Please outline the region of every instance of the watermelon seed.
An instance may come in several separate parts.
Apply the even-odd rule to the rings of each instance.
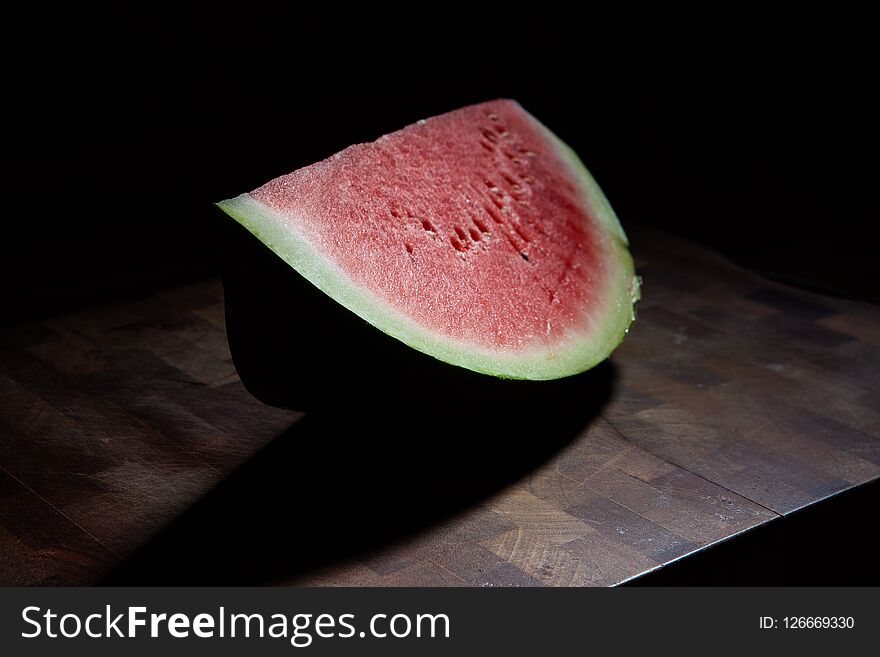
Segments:
[[[481,239],[481,235],[478,230],[474,228],[470,228],[468,232],[471,237],[474,241],[480,241]]]
[[[410,254],[414,253],[413,252],[413,246],[409,243],[405,243],[405,247],[407,252]]]
[[[465,233],[463,229],[459,226],[454,226],[454,230],[459,239],[463,242],[465,242],[467,238]]]
[[[526,253],[521,251],[519,255],[527,262],[529,262],[529,258],[527,254]]]
[[[422,126],[426,125],[427,121],[428,120],[423,119],[419,119],[417,122],[418,125]]]
[[[423,219],[421,223],[422,223],[422,227],[427,231],[431,233],[436,233],[436,231],[432,223],[427,219]]]
[[[499,116],[498,115],[494,113],[491,113],[487,115],[490,121],[497,121],[499,120]]]
[[[450,239],[451,243],[456,250],[460,252],[464,252],[465,248],[456,236],[452,236]]]
[[[477,228],[484,234],[489,232],[488,228],[484,222],[478,218],[474,218],[473,221]]]
[[[489,142],[496,143],[498,138],[497,137],[494,133],[488,130],[483,130],[482,133],[483,137],[489,141]]]
[[[492,145],[481,139],[479,143],[484,149],[488,152],[494,153],[495,149]]]

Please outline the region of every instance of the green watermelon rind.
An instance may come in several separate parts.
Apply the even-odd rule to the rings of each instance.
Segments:
[[[447,363],[485,374],[507,379],[548,380],[574,375],[590,369],[606,359],[622,341],[635,317],[635,305],[640,296],[639,283],[628,248],[628,241],[619,221],[601,189],[575,152],[545,127],[535,120],[547,134],[580,183],[587,203],[602,226],[613,275],[605,292],[605,302],[611,305],[598,315],[590,333],[580,333],[549,347],[534,347],[523,350],[497,350],[452,339],[417,323],[392,307],[379,296],[359,285],[335,263],[324,256],[301,235],[284,227],[284,219],[268,207],[246,194],[217,203],[218,207],[238,222],[303,277],[337,302],[378,329],[417,350]]]

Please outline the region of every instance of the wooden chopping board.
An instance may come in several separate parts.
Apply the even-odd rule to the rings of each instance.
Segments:
[[[0,334],[0,585],[61,585],[119,581],[236,583],[286,583],[328,585],[610,585],[627,580],[718,541],[880,476],[880,308],[822,297],[774,284],[742,271],[704,249],[661,234],[639,232],[633,241],[638,270],[645,277],[644,298],[632,333],[613,357],[614,384],[600,413],[563,442],[531,454],[529,444],[510,444],[520,467],[498,488],[457,495],[455,507],[441,505],[450,488],[461,494],[455,471],[425,487],[400,491],[406,507],[363,510],[370,483],[345,450],[324,450],[322,463],[298,464],[307,487],[284,489],[278,455],[296,459],[289,428],[312,418],[262,405],[245,392],[235,374],[225,341],[221,289],[215,280],[125,303],[95,308],[10,329]],[[410,461],[409,482],[418,480],[425,454]],[[334,441],[312,421],[309,441]],[[509,461],[501,456],[479,467],[503,469]],[[371,512],[383,531],[370,535]],[[322,510],[304,516],[296,511],[305,505]],[[356,457],[368,465],[371,453],[362,449]],[[278,490],[297,491],[279,503]],[[419,518],[420,501],[433,513]],[[385,486],[395,470],[381,471]]]

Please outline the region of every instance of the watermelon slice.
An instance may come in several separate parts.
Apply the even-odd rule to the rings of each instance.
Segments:
[[[257,190],[217,204],[315,287],[374,327],[413,348],[449,364],[502,378],[540,380],[555,379],[581,373],[607,358],[623,338],[633,320],[639,288],[625,234],[607,199],[574,152],[513,100],[495,100],[420,121],[368,144],[354,145],[325,160],[270,181]]]

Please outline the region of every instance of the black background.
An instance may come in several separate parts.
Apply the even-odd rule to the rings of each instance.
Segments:
[[[16,56],[9,61],[6,168],[9,172],[0,275],[6,323],[208,275],[217,268],[212,230],[213,202],[250,190],[269,179],[426,116],[500,96],[514,97],[581,153],[626,225],[658,225],[714,246],[745,265],[809,287],[874,300],[880,298],[874,242],[877,133],[876,54],[858,16],[733,14],[582,16],[533,7],[524,12],[433,7],[407,16],[331,8],[329,17],[264,10],[246,15],[190,8],[172,13],[128,12],[97,5],[51,8],[9,26]]]
[[[332,5],[325,16],[257,9],[247,15],[193,8],[160,14],[146,10],[122,13],[108,5],[49,7],[6,24],[14,55],[7,62],[3,156],[7,179],[0,250],[0,324],[18,322],[212,275],[217,269],[213,202],[248,191],[271,178],[422,118],[467,104],[504,96],[515,98],[577,150],[605,190],[626,228],[640,224],[664,228],[716,248],[746,266],[789,282],[843,296],[880,301],[880,267],[875,252],[877,155],[876,53],[865,17],[794,14],[775,16],[742,7],[723,15],[630,11],[624,16],[578,15],[549,8],[426,6],[383,16]],[[849,559],[818,539],[798,564],[818,559],[845,565],[846,571],[825,574],[830,582],[858,583],[870,555]],[[857,517],[877,501],[874,497],[838,518]]]

